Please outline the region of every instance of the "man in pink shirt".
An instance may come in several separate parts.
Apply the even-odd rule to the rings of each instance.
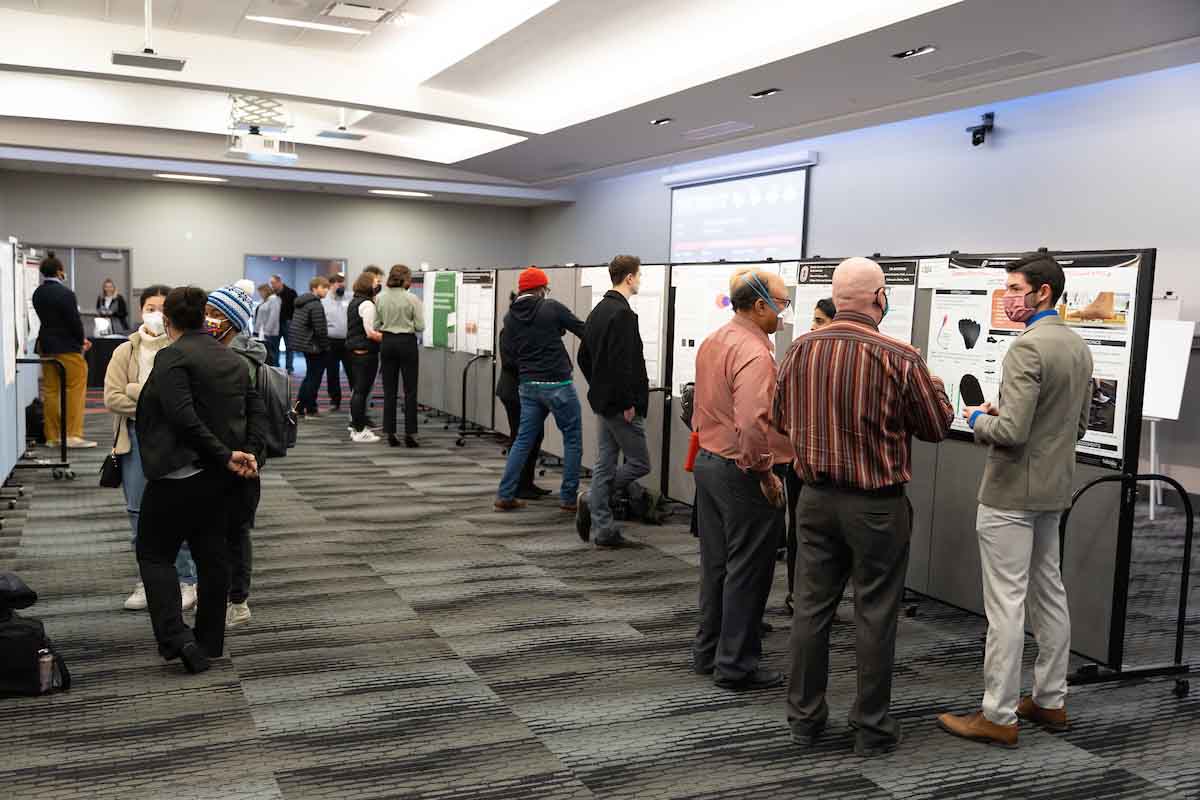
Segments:
[[[784,488],[771,467],[792,461],[792,448],[787,438],[769,424],[776,386],[776,364],[770,335],[779,328],[781,316],[791,303],[780,275],[749,269],[733,276],[730,293],[735,318],[704,340],[697,354],[693,422],[700,448],[694,467],[699,536],[701,549],[700,626],[693,645],[693,669],[699,674],[713,674],[715,685],[732,690],[766,689],[783,683],[780,672],[761,668],[761,621],[773,579],[775,553],[785,525]]]

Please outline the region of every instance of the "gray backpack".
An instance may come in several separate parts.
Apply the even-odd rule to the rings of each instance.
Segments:
[[[263,400],[269,424],[266,439],[266,455],[270,458],[281,458],[287,456],[287,450],[296,444],[298,429],[297,418],[292,406],[291,383],[287,372],[283,369],[263,363],[257,365],[256,382],[256,390]]]

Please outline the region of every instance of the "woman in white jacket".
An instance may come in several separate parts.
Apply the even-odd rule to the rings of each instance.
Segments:
[[[114,352],[106,372],[104,394],[105,407],[114,415],[114,452],[120,460],[122,481],[132,533],[132,544],[136,553],[140,506],[146,483],[137,442],[135,419],[141,389],[150,375],[157,353],[170,343],[164,331],[162,307],[170,288],[161,284],[146,287],[141,296],[142,325],[135,331]],[[190,551],[185,543],[176,561],[183,607],[186,611],[195,607],[197,575]],[[126,610],[143,610],[148,607],[143,584],[139,581],[123,605]]]

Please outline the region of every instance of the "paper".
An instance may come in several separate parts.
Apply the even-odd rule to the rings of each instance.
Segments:
[[[449,348],[453,346],[456,334],[455,330],[457,289],[460,273],[447,271],[425,272],[424,306],[426,313],[427,335],[423,343],[427,347]]]
[[[455,350],[474,354],[484,351],[491,351],[494,345],[495,311],[495,273],[491,271],[471,271],[461,273],[458,289],[457,310],[455,320],[456,339]]]
[[[881,333],[907,343],[911,343],[916,297],[917,262],[911,261],[881,261],[880,265],[885,275],[885,283],[888,288],[888,312],[879,326]],[[808,329],[808,323],[818,302],[823,299],[832,299],[832,275],[839,262],[793,264],[798,267],[794,300],[797,335]],[[784,263],[783,268],[787,271],[789,265]]]
[[[1194,334],[1195,323],[1191,321],[1165,320],[1151,319],[1142,413],[1147,418],[1178,420]]]
[[[0,242],[0,356],[4,385],[9,387],[15,382],[18,333],[22,315],[17,310],[20,300],[17,293],[13,248],[8,242]]]

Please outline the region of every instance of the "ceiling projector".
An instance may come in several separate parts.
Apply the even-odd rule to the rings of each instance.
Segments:
[[[227,157],[263,163],[279,165],[292,165],[298,161],[298,155],[295,150],[295,144],[273,136],[263,135],[258,126],[250,126],[247,132],[230,132],[230,144],[227,151]]]

